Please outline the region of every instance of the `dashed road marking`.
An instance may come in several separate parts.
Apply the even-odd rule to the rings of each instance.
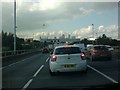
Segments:
[[[0,70],[1,70],[7,67],[8,66],[3,66],[5,67],[1,67]]]
[[[31,83],[33,80],[34,79],[30,79],[21,90],[25,90]]]
[[[33,79],[30,79],[24,86],[21,90],[24,90],[32,83]],[[42,65],[33,76],[33,78],[37,76],[37,75],[41,70],[44,66],[45,65]]]
[[[45,65],[42,65],[33,76],[34,77],[38,76],[37,75],[41,70],[44,66]]]
[[[25,90],[32,82],[33,80],[38,74],[42,69],[44,66],[43,64],[41,67],[40,65],[40,67],[35,73],[33,76],[33,78],[28,81],[21,90]],[[46,60],[46,63],[49,59],[49,56]]]
[[[49,56],[46,60],[47,63],[49,59]]]
[[[34,77],[38,76],[37,75],[41,70],[44,66],[45,65],[42,65],[33,76],[33,78],[28,81],[21,90],[25,90],[32,82]]]
[[[87,65],[87,66],[101,75],[108,79],[114,83],[118,83],[118,82],[105,74],[101,72],[89,65]]]

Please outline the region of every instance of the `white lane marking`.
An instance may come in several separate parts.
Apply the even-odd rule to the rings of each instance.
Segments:
[[[21,60],[17,62],[11,64],[7,66],[5,66],[1,68],[0,69],[0,70],[11,66],[24,61],[28,59],[30,59],[38,55],[34,55],[34,56]]]
[[[101,72],[89,65],[87,65],[88,67],[100,74],[114,83],[119,83],[110,77]]]
[[[39,72],[41,71],[44,66],[43,64],[41,67],[40,65],[40,67],[37,71],[33,76],[33,79],[31,79],[26,83],[28,84],[24,84],[26,85],[20,90],[25,90],[31,83],[33,81],[34,77],[36,77]],[[46,61],[49,60],[49,57],[48,57]]]
[[[33,80],[34,79],[30,79],[21,90],[25,90],[31,83]]]
[[[47,63],[49,59],[49,56],[46,60]]]
[[[11,66],[21,62],[22,61],[17,61],[19,62],[16,62],[12,64],[11,64],[7,66]]]
[[[5,67],[1,67],[0,70],[1,70],[7,67],[8,66],[3,66]]]
[[[45,65],[42,65],[33,76],[34,77],[38,76],[37,75],[41,70],[44,66]]]

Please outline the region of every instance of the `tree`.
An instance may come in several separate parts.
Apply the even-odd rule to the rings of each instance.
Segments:
[[[2,44],[3,50],[6,50],[4,51],[9,50],[13,50],[14,46],[14,35],[11,33],[9,33],[2,31]],[[16,47],[17,45],[16,49],[18,50],[22,49],[22,45],[20,44],[24,43],[24,39],[16,37]]]
[[[107,37],[104,33],[103,35],[97,38],[97,43],[100,44],[106,45],[117,46],[118,45],[118,41],[114,39],[110,38],[112,37]]]
[[[11,33],[3,32],[2,30],[2,47],[4,47],[4,49],[12,50],[13,48],[13,43],[14,37],[13,39],[13,34]]]
[[[85,38],[81,40],[81,43],[84,43],[86,47],[87,44],[92,44],[92,41],[91,41],[86,38]]]
[[[109,44],[109,40],[110,40],[104,33],[102,36],[98,37],[97,42],[98,44],[102,44],[105,45]]]
[[[107,37],[104,33],[103,35],[98,37],[94,42],[95,43],[96,41],[96,44],[101,45],[99,44],[103,45],[107,45],[116,46],[120,45],[120,41],[119,41],[115,39],[110,38],[112,37]],[[86,44],[84,45],[91,44],[93,43],[93,41],[89,40],[86,38],[85,38],[81,40],[81,44],[82,43]]]

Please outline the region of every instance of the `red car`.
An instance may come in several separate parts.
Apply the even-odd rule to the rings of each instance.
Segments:
[[[112,58],[111,50],[110,52],[107,47],[104,45],[95,45],[87,52],[86,56],[92,60],[92,61],[95,60],[99,59],[104,60],[104,59],[111,60]]]

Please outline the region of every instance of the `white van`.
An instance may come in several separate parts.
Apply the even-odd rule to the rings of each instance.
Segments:
[[[87,44],[87,50],[90,51],[90,50],[93,46],[93,44]]]
[[[79,47],[81,50],[81,52],[85,52],[85,48],[86,50],[84,43],[80,43],[78,44],[74,44],[74,45]]]

